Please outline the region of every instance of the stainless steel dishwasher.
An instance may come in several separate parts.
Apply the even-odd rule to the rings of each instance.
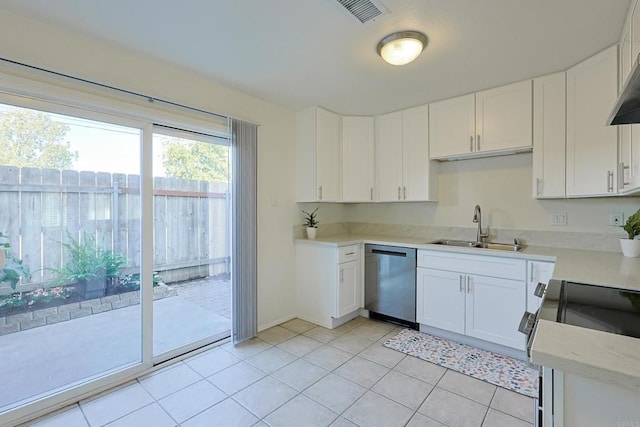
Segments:
[[[381,245],[373,245],[365,244],[365,308],[369,311],[370,317],[389,321],[407,326],[418,330],[416,319],[416,249],[401,247]]]

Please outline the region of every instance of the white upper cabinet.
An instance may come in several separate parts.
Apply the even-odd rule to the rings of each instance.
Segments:
[[[607,126],[606,122],[617,97],[618,81],[618,51],[617,46],[613,46],[588,59],[567,71],[567,190],[567,197],[582,197],[612,195],[616,193],[617,155],[618,130],[616,126]]]
[[[374,117],[343,117],[342,122],[342,197],[344,202],[365,202],[373,200],[374,177]]]
[[[296,125],[296,150],[297,194],[296,201],[301,202],[326,201],[332,202],[341,200],[341,119],[338,115],[318,107],[297,112]]]
[[[618,183],[617,188],[619,193],[624,194],[637,191],[640,187],[640,125],[619,125],[619,152],[617,176]],[[640,8],[634,0],[630,7],[629,13],[619,45],[620,90],[628,78],[640,52]]]
[[[566,120],[566,94],[565,73],[563,72],[539,78],[533,80],[533,198],[565,198],[565,192]]]
[[[437,200],[437,164],[429,159],[429,109],[428,105],[418,107],[402,111],[403,131],[403,201],[432,201]]]
[[[640,54],[640,8],[637,1],[633,0],[630,5],[629,28],[631,48],[631,58],[630,62],[632,65],[637,62],[638,55]]]
[[[440,159],[452,157],[462,154],[468,154],[474,152],[475,118],[475,96],[472,94],[433,103],[429,105],[429,124],[430,158],[435,159]]]
[[[382,201],[398,201],[402,200],[402,164],[403,160],[402,149],[402,112],[396,112],[375,117],[375,144],[376,152],[375,156],[376,162],[376,178],[377,200]]]
[[[436,168],[429,159],[429,139],[428,106],[423,106],[393,113],[377,116],[375,120],[376,172],[376,201],[431,201],[437,198]]]
[[[430,104],[431,150],[431,159],[448,159],[489,156],[530,150],[532,143],[532,81],[528,80],[460,97]]]
[[[476,152],[486,152],[517,149],[530,149],[532,145],[532,82],[529,80],[476,93]]]

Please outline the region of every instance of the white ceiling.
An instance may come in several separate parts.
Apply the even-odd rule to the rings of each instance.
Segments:
[[[390,13],[376,22],[361,24],[334,0],[108,0],[2,0],[0,8],[75,31],[84,37],[93,37],[133,52],[174,63],[231,87],[294,110],[319,105],[342,114],[371,116],[562,70],[615,43],[619,38],[630,0],[381,0]],[[414,63],[401,67],[394,67],[383,62],[375,52],[376,43],[390,32],[409,29],[422,31],[429,36],[429,46]]]

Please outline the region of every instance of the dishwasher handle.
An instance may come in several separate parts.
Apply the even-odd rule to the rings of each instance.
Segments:
[[[416,258],[416,249],[412,248],[401,247],[381,245],[365,245],[365,253],[368,254],[384,255],[398,257],[412,258]]]
[[[407,257],[407,254],[404,252],[399,252],[384,250],[377,249],[373,249],[370,253],[386,255],[403,257]]]

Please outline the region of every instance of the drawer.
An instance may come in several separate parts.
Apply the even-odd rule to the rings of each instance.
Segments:
[[[351,245],[339,247],[339,251],[338,262],[341,263],[355,260],[359,259],[360,255],[360,245]]]
[[[502,257],[482,255],[472,255],[441,251],[419,250],[418,255],[417,266],[434,269],[487,276],[524,281],[526,280],[526,260],[507,257]]]

